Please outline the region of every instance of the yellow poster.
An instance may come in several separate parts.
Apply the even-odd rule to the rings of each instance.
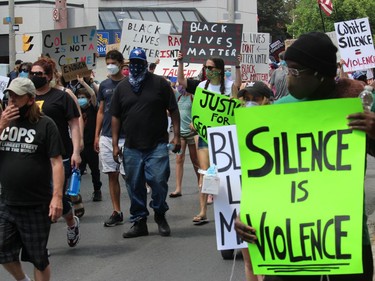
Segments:
[[[240,153],[242,177],[241,220],[256,229],[257,240],[256,244],[249,244],[249,249],[255,274],[274,275],[320,275],[362,273],[362,223],[364,184],[365,144],[365,133],[348,128],[346,116],[353,113],[362,111],[360,99],[348,99],[330,100],[235,109],[235,115]]]

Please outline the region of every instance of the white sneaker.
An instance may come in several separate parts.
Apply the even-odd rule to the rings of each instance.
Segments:
[[[80,233],[79,228],[80,222],[78,217],[76,216],[74,216],[75,224],[76,225],[72,228],[68,226],[67,229],[67,241],[69,246],[71,247],[75,247],[78,243],[80,239]]]

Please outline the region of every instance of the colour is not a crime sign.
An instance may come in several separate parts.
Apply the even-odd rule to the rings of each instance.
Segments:
[[[230,99],[229,97],[211,92],[198,87],[195,93],[192,108],[192,120],[193,126],[202,139],[207,143],[207,129],[210,127],[214,127],[230,125],[234,124],[234,109],[241,106],[241,102],[236,99]]]
[[[352,113],[362,111],[361,100],[345,98],[329,100],[236,109],[235,114],[241,162],[242,181],[241,220],[256,229],[257,240],[255,244],[248,244],[255,274],[278,275],[319,275],[362,273],[362,228],[365,150],[365,135],[362,131],[348,129],[346,116]]]

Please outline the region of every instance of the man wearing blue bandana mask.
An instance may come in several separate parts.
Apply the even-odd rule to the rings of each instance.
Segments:
[[[130,76],[119,83],[114,92],[111,105],[112,121],[113,156],[116,161],[120,161],[118,157],[122,155],[117,143],[119,138],[120,128],[125,133],[125,143],[123,155],[123,160],[126,176],[126,180],[129,196],[131,200],[130,219],[134,224],[132,228],[123,234],[123,238],[131,238],[148,235],[147,220],[149,213],[147,206],[147,192],[145,187],[146,183],[152,188],[152,200],[149,205],[154,211],[154,220],[158,225],[159,235],[164,236],[170,236],[170,228],[165,218],[165,214],[169,208],[166,202],[168,191],[168,181],[170,174],[167,124],[168,126],[167,111],[169,111],[173,123],[174,135],[171,144],[175,153],[181,149],[180,136],[180,116],[174,93],[167,80],[162,77],[149,72],[147,68],[147,61],[145,51],[139,47],[130,52],[129,61]]]

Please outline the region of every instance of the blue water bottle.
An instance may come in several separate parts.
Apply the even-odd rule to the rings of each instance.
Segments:
[[[80,185],[81,179],[80,170],[75,168],[72,170],[72,174],[70,178],[69,187],[67,191],[67,194],[71,196],[78,196],[80,192]]]

